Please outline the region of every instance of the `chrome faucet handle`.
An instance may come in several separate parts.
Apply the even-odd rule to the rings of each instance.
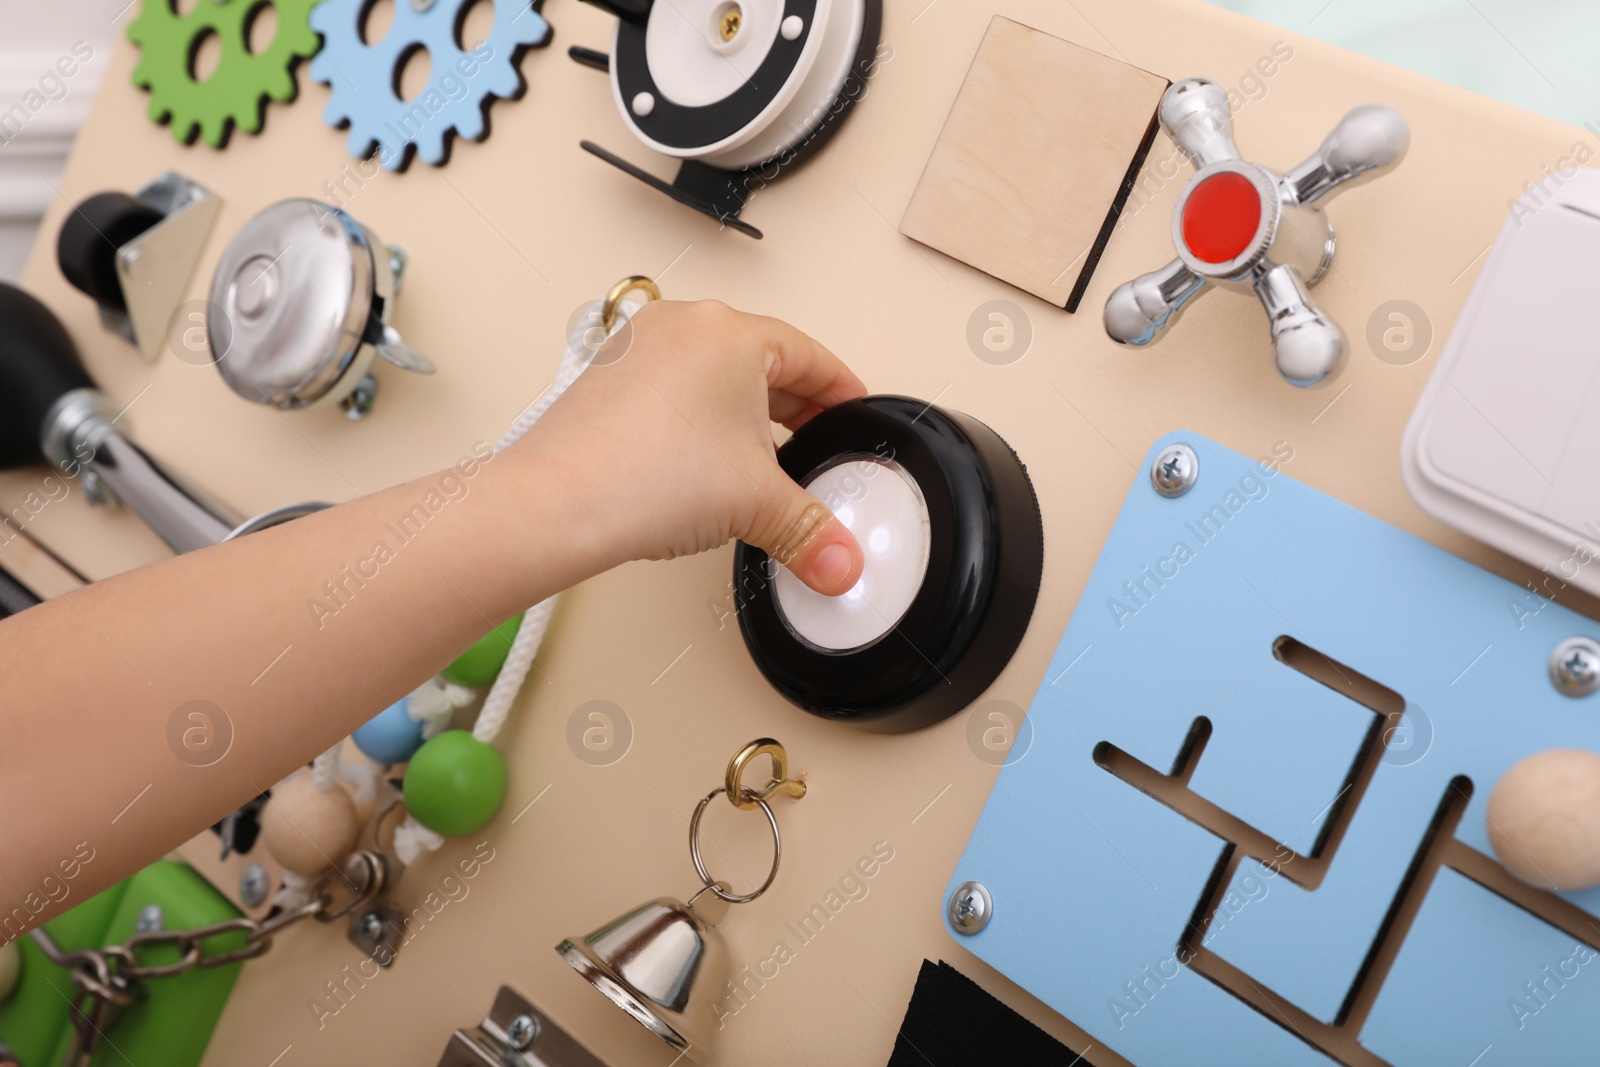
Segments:
[[[1318,204],[1336,193],[1387,172],[1403,159],[1410,139],[1405,121],[1393,108],[1369,103],[1348,112],[1314,155],[1281,176],[1261,165],[1241,159],[1233,139],[1226,90],[1206,78],[1189,78],[1171,85],[1163,96],[1158,115],[1164,128],[1197,169],[1178,196],[1170,229],[1178,257],[1166,266],[1121,285],[1108,297],[1103,320],[1108,336],[1120,343],[1141,346],[1158,341],[1177,319],[1184,305],[1212,285],[1256,294],[1267,314],[1277,368],[1295,386],[1311,386],[1327,380],[1342,366],[1346,347],[1344,332],[1310,299],[1309,292],[1330,270],[1336,248],[1333,229]]]
[[[1136,278],[1118,287],[1108,300],[1104,314],[1105,329],[1113,339],[1125,344],[1142,345],[1156,341],[1178,318],[1185,304],[1206,290],[1207,281],[1190,270],[1181,259],[1175,259],[1164,267]]]
[[[1281,264],[1254,277],[1254,289],[1268,317],[1276,364],[1281,375],[1293,385],[1313,385],[1335,374],[1341,366],[1347,347],[1342,329],[1315,304],[1295,269]]]
[[[1382,105],[1368,104],[1355,107],[1343,117],[1315,154],[1286,173],[1281,183],[1287,197],[1302,205],[1313,204],[1382,175],[1400,163],[1409,147],[1409,129],[1404,119],[1395,109]]]
[[[1174,83],[1164,94],[1157,113],[1163,128],[1198,171],[1213,163],[1241,158],[1232,136],[1232,120],[1226,89],[1207,78],[1193,77]]]

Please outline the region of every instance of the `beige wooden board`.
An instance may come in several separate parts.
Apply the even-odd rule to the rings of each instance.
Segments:
[[[63,594],[81,586],[82,580],[25,532],[22,524],[53,501],[46,491],[53,491],[58,500],[65,494],[65,479],[58,478],[46,483],[41,478],[41,491],[33,494],[24,494],[11,516],[0,516],[0,566],[38,598],[50,598]]]
[[[1095,245],[1112,211],[1130,167],[1145,143],[1168,80],[1097,51],[997,15],[989,26],[900,223],[900,232],[1053,304],[1065,308],[1082,272],[1093,272],[1100,254]]]
[[[1026,460],[1045,514],[1046,570],[1033,626],[989,696],[1027,706],[1150,442],[1183,427],[1255,456],[1282,440],[1295,450],[1287,474],[1521,582],[1536,574],[1427,518],[1404,493],[1397,461],[1401,430],[1513,195],[1569,157],[1582,132],[1298,38],[1269,79],[1256,68],[1284,33],[1189,0],[1004,0],[1000,3],[888,0],[880,68],[861,107],[817,159],[756,195],[748,211],[767,241],[727,233],[579,150],[588,136],[663,175],[673,168],[629,140],[603,77],[560,54],[571,43],[608,48],[610,18],[574,0],[549,0],[556,45],[526,57],[527,97],[494,107],[490,141],[458,146],[449,166],[347,183],[351,211],[413,256],[396,326],[441,366],[432,379],[385,372],[378,410],[362,425],[333,411],[287,416],[239,401],[214,371],[165,356],[151,365],[109,333],[53,267],[53,236],[68,202],[104,188],[134,188],[164,168],[180,167],[227,199],[190,291],[199,298],[222,244],[254,211],[286,195],[318,196],[351,170],[342,135],[320,122],[327,90],[304,79],[298,103],[270,108],[264,135],[238,138],[225,152],[178,146],[144,118],[145,97],[127,86],[133,52],[119,48],[24,281],[62,316],[135,437],[160,459],[245,513],[305,497],[344,499],[441,466],[498,433],[553,374],[570,312],[628,273],[656,274],[669,297],[711,297],[794,321],[849,359],[873,388],[935,399],[994,425]],[[1074,1028],[965,951],[942,927],[941,894],[998,771],[969,749],[965,716],[908,737],[866,735],[801,714],[775,695],[752,666],[729,614],[730,550],[672,562],[628,564],[565,597],[534,675],[501,740],[511,770],[506,810],[485,832],[496,857],[402,949],[395,967],[360,988],[320,1028],[308,1003],[359,958],[338,930],[296,929],[243,971],[207,1056],[209,1065],[434,1064],[451,1029],[482,1016],[501,982],[515,985],[613,1063],[666,1066],[674,1057],[570,972],[551,947],[651,896],[692,890],[686,817],[742,742],[778,736],[812,786],[806,800],[782,806],[784,869],[767,897],[732,911],[723,927],[734,961],[754,967],[878,840],[896,857],[764,986],[719,1034],[721,1064],[884,1064],[922,958],[945,958],[1057,1036]],[[895,228],[993,13],[1168,76],[1210,75],[1239,95],[1238,141],[1246,156],[1282,169],[1307,155],[1349,106],[1374,99],[1398,106],[1413,123],[1412,153],[1399,170],[1333,204],[1340,256],[1317,298],[1349,330],[1355,349],[1343,377],[1328,390],[1297,392],[1278,379],[1255,301],[1222,291],[1198,301],[1162,345],[1144,351],[1114,346],[1092,312],[1118,282],[1170,260],[1169,214],[1188,167],[1160,137],[1085,302],[1073,317],[903,238]],[[129,516],[89,510],[76,492],[30,519],[28,530],[88,576],[101,577],[162,556],[162,547]],[[1430,354],[1405,368],[1378,361],[1364,342],[1369,317],[1395,298],[1418,303],[1433,324]],[[606,768],[580,761],[566,741],[569,716],[591,699],[613,700],[631,720],[631,750]],[[967,345],[968,318],[992,299],[1014,299],[1033,324],[1031,349],[1009,366],[981,361]],[[763,821],[708,814],[712,869],[737,881],[758,875],[769,853]],[[401,902],[416,905],[474,845],[458,841],[408,871]],[[37,486],[42,470],[0,477],[0,506]],[[1595,602],[1561,594],[1561,601],[1595,615]],[[252,675],[281,651],[263,646]]]

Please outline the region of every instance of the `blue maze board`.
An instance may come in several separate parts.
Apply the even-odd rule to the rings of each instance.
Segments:
[[[956,940],[1139,1067],[1204,1064],[1491,1065],[1600,1062],[1600,890],[1556,895],[1518,882],[1493,858],[1484,810],[1498,778],[1523,756],[1554,747],[1600,750],[1600,697],[1566,698],[1548,681],[1548,658],[1562,638],[1600,631],[1591,621],[1296,482],[1276,468],[1184,433],[1157,444],[1186,441],[1200,456],[1198,480],[1185,496],[1164,499],[1142,475],[1132,489],[1027,716],[1032,745],[1003,770],[949,886],[975,879],[991,890],[994,917],[983,931]]]

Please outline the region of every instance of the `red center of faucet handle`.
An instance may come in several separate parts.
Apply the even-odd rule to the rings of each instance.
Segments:
[[[1240,255],[1249,247],[1260,223],[1262,208],[1259,194],[1253,182],[1242,174],[1226,171],[1205,178],[1189,194],[1182,212],[1182,233],[1185,243],[1193,255],[1207,263],[1225,263]]]

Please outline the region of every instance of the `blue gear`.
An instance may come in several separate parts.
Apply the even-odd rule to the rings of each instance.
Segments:
[[[311,10],[310,23],[324,38],[323,50],[312,60],[311,76],[333,90],[323,116],[331,127],[349,127],[348,148],[353,157],[366,158],[377,147],[383,168],[405,170],[413,148],[425,164],[442,165],[448,158],[451,133],[479,142],[488,135],[487,109],[494,98],[516,99],[526,88],[517,66],[525,49],[549,44],[552,28],[538,12],[539,0],[494,0],[494,24],[485,42],[473,51],[463,51],[457,42],[456,26],[463,10],[473,0],[438,0],[421,12],[408,0],[395,0],[393,25],[380,41],[370,46],[362,41],[360,23],[372,0],[326,0]],[[415,100],[401,101],[396,90],[398,67],[418,47],[427,49],[432,68],[427,86]]]

